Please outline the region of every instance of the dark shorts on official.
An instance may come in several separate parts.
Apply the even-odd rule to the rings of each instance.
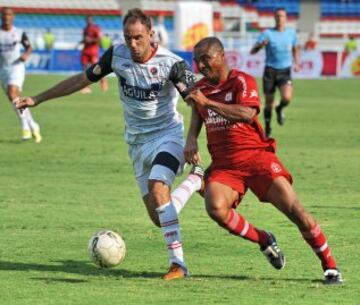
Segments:
[[[276,87],[280,87],[286,84],[292,85],[291,71],[291,67],[283,69],[275,69],[271,67],[267,66],[266,66],[264,70],[263,79],[263,90],[264,94],[271,94],[275,93]]]

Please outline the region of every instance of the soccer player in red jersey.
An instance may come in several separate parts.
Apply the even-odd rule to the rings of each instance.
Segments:
[[[92,16],[87,16],[86,21],[87,24],[83,31],[83,42],[84,46],[81,53],[81,62],[84,70],[86,70],[89,66],[94,64],[98,62],[100,49],[99,45],[101,37],[101,31],[100,27],[93,22]],[[106,91],[108,88],[108,84],[106,78],[100,79],[100,86],[103,91]],[[90,87],[86,87],[80,91],[83,93],[91,93]]]
[[[275,141],[266,137],[257,117],[260,111],[260,102],[256,81],[252,76],[235,69],[230,70],[225,61],[224,49],[222,43],[216,37],[209,37],[202,40],[194,47],[194,58],[199,70],[205,77],[196,83],[195,89],[185,98],[192,107],[192,114],[191,123],[184,152],[186,161],[193,164],[201,162],[197,141],[203,123],[206,128],[208,147],[212,160],[212,164],[207,171],[206,185],[204,194],[207,212],[212,219],[231,233],[258,244],[261,250],[275,269],[282,269],[285,264],[285,258],[272,233],[256,228],[235,210],[248,188],[262,201],[271,203],[297,226],[306,242],[310,245],[320,259],[324,271],[325,283],[337,284],[342,282],[341,274],[331,253],[325,236],[320,227],[311,214],[304,209],[293,188],[291,175],[275,155]]]

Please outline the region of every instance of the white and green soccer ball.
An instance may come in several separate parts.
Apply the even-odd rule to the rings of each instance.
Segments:
[[[114,232],[110,230],[101,230],[93,235],[90,239],[88,245],[88,252],[91,260],[97,265],[101,267],[107,268],[111,268],[116,266],[120,264],[124,260],[126,252],[126,245],[123,239],[119,234]]]

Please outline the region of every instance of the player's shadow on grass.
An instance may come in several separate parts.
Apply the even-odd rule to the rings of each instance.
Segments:
[[[319,283],[323,283],[323,281],[319,279],[307,278],[289,278],[271,277],[267,277],[253,276],[253,277],[238,275],[213,275],[207,274],[205,275],[199,274],[192,275],[193,278],[206,279],[212,278],[217,279],[229,280],[248,281],[253,281],[258,282],[260,281],[277,282],[287,281],[292,282],[304,282]]]
[[[23,141],[17,139],[7,140],[2,139],[1,141],[0,139],[0,144],[17,144],[15,145],[19,144],[23,144]]]
[[[76,284],[87,283],[90,281],[81,279],[61,278],[47,277],[46,277],[33,277],[29,279],[40,281],[42,281],[46,283],[65,283]]]
[[[123,269],[104,269],[98,268],[88,262],[80,261],[67,260],[65,261],[54,261],[53,263],[49,264],[24,263],[0,261],[0,270],[11,271],[32,271],[55,272],[60,272],[88,276],[105,276],[112,277],[116,279],[127,278],[149,278],[160,279],[164,273],[141,271],[135,271]],[[321,280],[317,280],[306,278],[289,278],[267,277],[258,277],[254,276],[252,277],[241,275],[233,275],[197,274],[192,274],[191,278],[198,280],[205,279],[217,279],[243,281],[260,281],[279,282],[283,281],[298,282],[304,282],[321,283]],[[87,280],[66,278],[42,277],[33,277],[30,279],[44,281],[48,283],[54,283],[58,282],[67,283],[81,283],[88,282]]]
[[[14,262],[0,261],[0,270],[13,271],[32,271],[55,272],[62,272],[66,273],[82,275],[87,276],[108,276],[116,278],[159,278],[164,274],[155,272],[144,272],[132,271],[124,269],[112,269],[98,268],[92,264],[87,262],[81,261],[65,260],[67,261],[55,261],[50,264],[24,263]],[[38,280],[43,279],[41,278],[32,278]],[[62,282],[66,282],[65,278]],[[45,280],[48,278],[43,278]]]
[[[336,209],[343,210],[360,210],[360,206],[344,206],[340,204],[336,205],[338,206],[332,205],[311,205],[311,208],[320,209],[325,209],[329,210],[333,209],[338,210]]]

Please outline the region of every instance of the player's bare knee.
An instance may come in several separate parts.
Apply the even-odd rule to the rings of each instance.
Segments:
[[[297,198],[287,198],[286,197],[285,202],[283,205],[285,211],[288,216],[292,218],[300,216],[299,212],[301,211],[298,209],[299,201]]]
[[[225,205],[220,202],[207,202],[206,205],[206,209],[209,216],[219,224],[221,225],[225,223],[228,217],[228,214],[229,212]]]
[[[314,219],[311,216],[304,208],[301,203],[296,197],[295,199],[285,206],[287,207],[286,214],[291,221],[296,224],[301,231],[307,230],[311,228],[315,223]]]
[[[274,102],[274,96],[272,95],[266,95],[265,98],[265,108],[270,109],[268,108],[273,108]]]
[[[296,221],[295,221],[301,231],[307,231],[312,229],[316,223],[316,221],[312,215],[306,211],[304,207],[299,203],[294,210],[295,210],[294,216],[296,217]]]
[[[157,207],[166,202],[169,201],[169,193],[168,189],[162,182],[156,181],[153,181],[149,182],[149,194],[148,194],[150,199]]]

